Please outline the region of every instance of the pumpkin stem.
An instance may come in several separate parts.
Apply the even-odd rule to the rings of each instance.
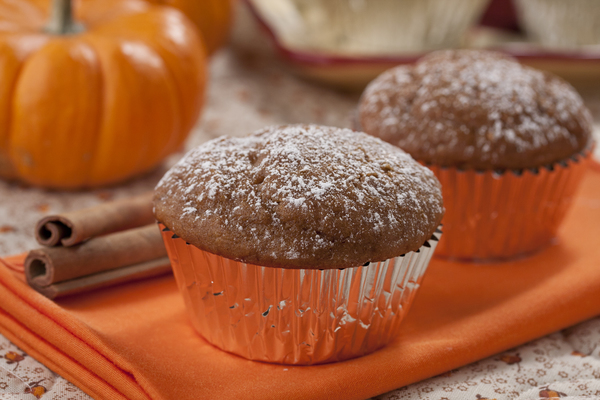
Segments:
[[[84,29],[83,25],[74,21],[72,9],[72,0],[53,0],[52,2],[49,22],[44,29],[47,33],[59,35],[64,35],[75,34],[83,31]]]

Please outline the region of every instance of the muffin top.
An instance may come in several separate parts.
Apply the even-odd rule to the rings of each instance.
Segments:
[[[360,124],[365,131],[404,149],[419,161],[438,165],[477,170],[535,168],[566,159],[586,148],[591,140],[591,117],[577,92],[567,83],[554,75],[523,66],[511,57],[495,52],[468,50],[447,50],[432,53],[419,60],[415,65],[396,67],[385,72],[369,84],[362,95],[359,107]]]
[[[218,138],[193,149],[163,177],[155,189],[154,204],[156,218],[189,243],[209,252],[228,258],[262,266],[292,268],[336,268],[355,267],[370,262],[386,260],[420,248],[431,236],[439,224],[444,212],[439,182],[429,170],[421,166],[402,150],[366,134],[346,129],[312,125],[271,126],[242,138]]]

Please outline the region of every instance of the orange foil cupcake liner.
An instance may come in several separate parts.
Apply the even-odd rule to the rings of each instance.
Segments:
[[[503,260],[531,253],[548,245],[555,236],[560,225],[571,204],[578,186],[589,163],[592,151],[586,151],[567,160],[540,168],[503,172],[464,170],[427,165],[435,174],[442,186],[443,199],[446,212],[442,221],[444,228],[444,237],[439,243],[436,256],[460,260],[483,261]]]
[[[163,225],[159,224],[179,289],[182,294],[193,325],[202,337],[218,348],[252,360],[285,364],[306,365],[339,361],[361,356],[379,349],[394,339],[420,285],[441,233],[437,231],[419,250],[386,261],[369,263],[359,267],[339,269],[291,269],[264,267],[236,261],[212,254],[187,243]]]

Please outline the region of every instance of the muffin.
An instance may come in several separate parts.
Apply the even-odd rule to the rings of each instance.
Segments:
[[[591,117],[580,97],[571,86],[556,76],[521,65],[511,57],[499,53],[470,50],[432,52],[412,66],[400,66],[387,71],[374,80],[365,90],[359,103],[359,120],[364,131],[402,148],[434,171],[441,183],[447,212],[443,222],[445,235],[437,251],[438,255],[462,259],[504,259],[532,252],[544,246],[554,237],[584,170],[591,145]]]
[[[311,364],[343,360],[371,352],[393,339],[419,285],[439,236],[436,231],[443,214],[441,191],[436,177],[400,149],[360,132],[313,125],[292,125],[266,128],[244,138],[218,138],[192,150],[166,174],[156,187],[154,199],[155,215],[160,224],[177,282],[196,330],[214,346],[250,359],[287,364]]]

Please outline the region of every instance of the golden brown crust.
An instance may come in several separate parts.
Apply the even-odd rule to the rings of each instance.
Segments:
[[[534,168],[566,159],[587,147],[591,140],[591,117],[578,94],[570,85],[554,75],[523,66],[511,57],[499,53],[469,50],[433,52],[412,66],[400,66],[387,71],[374,80],[363,93],[359,107],[360,123],[365,131],[402,148],[418,160],[438,165],[481,170]]]
[[[418,249],[429,239],[441,221],[443,209],[439,183],[431,171],[421,166],[402,150],[366,134],[345,129],[307,125],[269,127],[246,138],[219,138],[194,149],[166,174],[156,188],[154,202],[156,217],[179,236],[197,247],[225,257],[263,266],[293,268],[335,268],[354,267],[368,262],[385,260]]]

